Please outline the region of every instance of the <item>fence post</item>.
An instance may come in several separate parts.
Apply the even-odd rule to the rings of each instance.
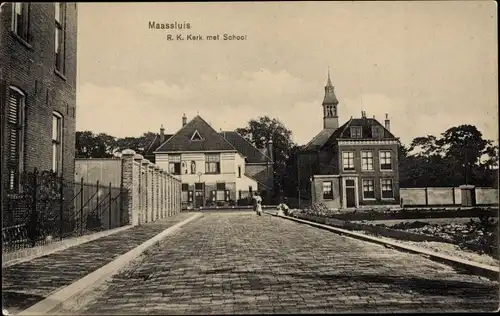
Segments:
[[[100,224],[100,212],[99,193],[99,179],[96,183],[96,206],[97,204],[95,211],[96,216],[95,218],[96,222],[98,218]]]
[[[81,225],[80,230],[80,234],[83,235],[84,219],[84,194],[84,179],[82,176],[80,182],[81,187],[80,196],[80,204],[81,202],[80,209],[80,219]]]
[[[429,188],[425,187],[425,205],[428,205],[428,189]]]
[[[38,175],[38,171],[35,167],[33,174],[33,183],[32,201],[30,219],[30,227],[29,231],[30,231],[31,246],[33,247],[36,245],[36,241],[37,217],[37,188],[38,184],[37,181]]]
[[[109,198],[108,215],[108,229],[109,229],[113,228],[111,226],[112,218],[111,214],[112,210],[112,196],[111,181],[109,184]]]

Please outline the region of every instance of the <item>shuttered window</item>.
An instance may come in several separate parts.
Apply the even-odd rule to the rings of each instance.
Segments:
[[[7,154],[8,190],[13,193],[19,192],[20,187],[19,180],[23,165],[24,131],[25,99],[25,95],[18,89],[14,87],[9,87],[9,94],[6,115],[7,117],[6,132],[8,136],[8,140],[6,146]]]

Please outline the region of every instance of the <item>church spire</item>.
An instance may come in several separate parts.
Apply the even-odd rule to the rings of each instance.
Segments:
[[[330,69],[328,66],[328,75],[327,86],[333,86],[330,78]]]
[[[322,103],[324,115],[323,119],[324,123],[324,129],[336,129],[339,127],[338,122],[337,106],[339,102],[336,97],[334,90],[334,87],[331,81],[330,70],[328,66],[328,75],[327,84],[325,87],[325,92],[324,99]]]

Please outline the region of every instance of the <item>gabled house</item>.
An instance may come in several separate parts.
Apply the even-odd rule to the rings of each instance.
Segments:
[[[337,107],[339,103],[335,95],[333,86],[329,75],[325,90],[325,97],[323,102],[324,124],[323,129],[307,144],[303,147],[299,155],[300,180],[301,184],[312,203],[321,202],[330,208],[347,208],[378,204],[386,205],[399,203],[398,143],[397,139],[390,131],[390,122],[386,114],[385,126],[374,118],[366,118],[366,112],[362,112],[361,118],[352,118],[341,126],[338,125]]]
[[[184,114],[182,121],[182,127],[177,133],[165,137],[162,143],[162,136],[148,147],[152,148],[156,146],[155,142],[161,144],[153,151],[155,158],[155,163],[170,172],[182,181],[182,200],[184,208],[218,205],[232,205],[241,203],[257,191],[273,192],[271,187],[273,172],[272,159],[256,148],[236,132],[218,132],[198,115],[188,122]],[[151,150],[146,150],[145,157],[147,158]],[[160,137],[164,132],[163,127],[160,132]]]

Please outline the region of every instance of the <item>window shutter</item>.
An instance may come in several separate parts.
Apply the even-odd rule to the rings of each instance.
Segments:
[[[10,89],[7,103],[6,120],[7,118],[6,130],[8,137],[7,144],[7,166],[9,177],[9,189],[14,190],[18,181],[19,161],[19,141],[20,143],[19,135],[20,123],[19,125],[20,117],[20,110],[22,103],[22,96],[14,90]]]
[[[16,92],[11,90],[9,94],[8,104],[7,109],[7,128],[9,137],[8,142],[8,157],[9,165],[13,167],[17,165],[18,161],[18,153],[19,155],[18,146],[18,133],[19,125],[18,123],[19,119],[20,97]]]

